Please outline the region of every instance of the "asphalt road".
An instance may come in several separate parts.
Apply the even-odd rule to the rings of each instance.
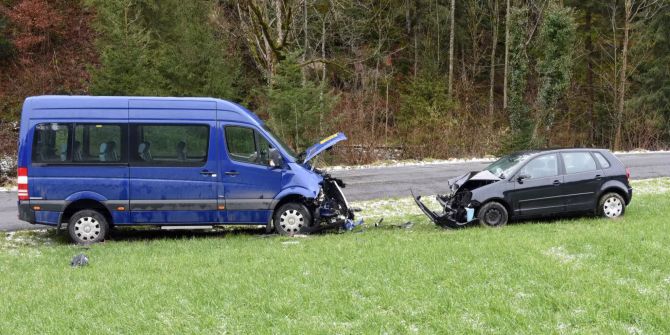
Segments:
[[[446,191],[446,180],[469,171],[479,171],[489,164],[488,162],[464,162],[457,163],[433,164],[429,165],[370,168],[334,171],[331,174],[344,180],[347,185],[344,191],[349,201],[355,201],[395,197],[408,197],[410,188],[417,194],[427,195],[441,193]],[[643,179],[670,176],[670,153],[651,153],[647,154],[628,154],[618,155],[624,164],[631,169],[631,178],[636,179]],[[1,192],[0,197],[0,231],[41,228],[46,226],[31,225],[18,220],[16,202],[17,196],[15,192]]]

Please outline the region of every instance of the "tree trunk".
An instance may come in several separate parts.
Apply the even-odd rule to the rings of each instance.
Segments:
[[[325,47],[326,41],[326,20],[328,16],[328,13],[325,13],[322,19],[322,25],[321,48],[322,69],[321,82],[320,99],[321,107],[319,111],[319,136],[323,136],[323,126],[322,128],[323,114],[324,92],[326,85],[325,86],[326,80],[326,63],[322,61],[326,59]]]
[[[304,49],[302,59],[303,64],[305,63],[308,57],[309,44],[308,43],[308,11],[307,0],[303,0],[303,23],[304,45]],[[302,67],[302,80],[303,86],[305,85],[307,80],[306,76],[307,72],[306,67]]]
[[[504,71],[503,94],[503,109],[507,110],[508,98],[508,74],[509,52],[509,33],[510,15],[509,17],[510,11],[510,0],[506,0],[506,8],[505,21],[506,19],[505,28],[505,48],[504,67]]]
[[[592,10],[589,5],[586,10],[585,24],[586,36],[585,46],[587,53],[586,57],[587,67],[587,94],[588,98],[587,107],[587,113],[591,124],[589,128],[589,141],[591,146],[595,146],[597,123],[594,107],[594,88],[593,65],[592,61],[593,53],[594,52],[591,34],[592,14]]]
[[[493,21],[492,42],[492,46],[490,64],[490,80],[489,103],[489,115],[492,116],[494,115],[494,98],[495,76],[495,67],[496,53],[498,33],[498,25],[499,17],[498,4],[498,0],[494,0],[493,12],[494,11]]]
[[[627,84],[627,70],[628,54],[629,35],[632,10],[632,0],[625,0],[625,4],[624,8],[625,12],[624,19],[624,35],[622,45],[621,64],[619,84],[618,109],[617,107],[616,131],[614,145],[614,150],[621,150],[622,133],[621,135],[625,103],[625,96]]]
[[[386,78],[386,88],[385,115],[385,146],[388,146],[388,131],[389,111],[389,93],[390,77]]]
[[[452,98],[453,80],[453,69],[454,43],[454,39],[455,31],[454,33],[455,21],[454,23],[455,17],[455,0],[451,0],[450,21],[450,26],[449,49],[449,67],[448,72],[449,70],[448,77],[448,98],[450,99]]]

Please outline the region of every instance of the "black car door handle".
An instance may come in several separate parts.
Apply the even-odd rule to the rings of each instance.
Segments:
[[[554,186],[558,186],[562,183],[558,180],[555,180],[553,183]]]
[[[226,175],[232,176],[239,175],[239,172],[234,170],[230,171],[225,172]]]

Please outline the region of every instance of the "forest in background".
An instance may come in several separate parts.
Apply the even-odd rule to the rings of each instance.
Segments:
[[[253,110],[298,151],[333,132],[344,131],[350,140],[337,146],[333,161],[353,164],[391,158],[441,158],[490,154],[535,147],[597,146],[619,150],[667,148],[670,141],[670,23],[670,0],[326,0],[0,0],[0,89],[1,155],[16,154],[16,125],[24,98],[31,95],[62,94],[178,96],[210,96],[239,102]]]

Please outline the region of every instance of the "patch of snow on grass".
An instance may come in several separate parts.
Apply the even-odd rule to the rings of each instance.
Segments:
[[[351,203],[353,207],[357,207],[361,209],[360,216],[365,219],[370,223],[381,218],[387,217],[411,215],[421,215],[422,213],[418,206],[415,203],[413,198],[409,197],[405,197],[401,198],[390,199],[370,200]],[[437,212],[441,211],[440,205],[435,198],[435,196],[424,196],[421,200],[431,209]]]
[[[633,325],[628,325],[626,328],[628,334],[635,335],[640,335],[644,334],[643,331],[639,328]]]
[[[551,247],[543,253],[547,256],[554,258],[563,264],[572,263],[577,261],[584,255],[574,254],[570,254],[562,245],[557,247]]]
[[[634,189],[634,195],[647,194],[661,194],[670,192],[670,178],[666,177],[661,178],[656,178],[639,180],[635,180],[631,181],[631,185]]]

